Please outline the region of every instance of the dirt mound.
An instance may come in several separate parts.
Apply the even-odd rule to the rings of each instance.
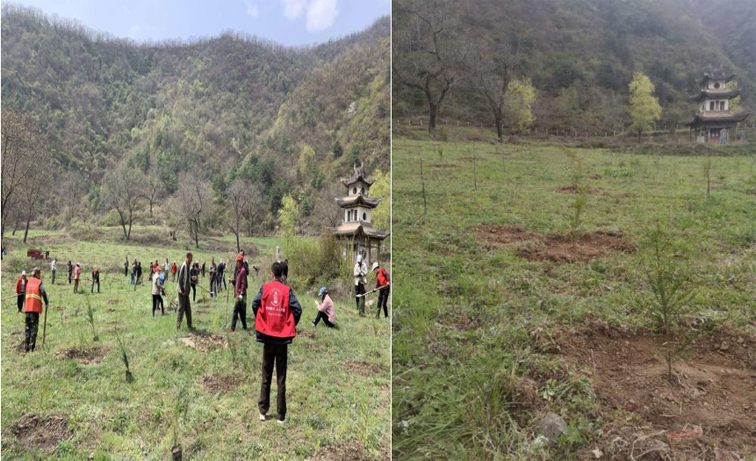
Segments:
[[[62,415],[40,416],[32,414],[24,414],[18,422],[9,428],[10,432],[18,439],[19,443],[27,451],[40,450],[52,454],[61,440],[65,440],[71,437],[72,433],[68,428],[68,418]]]
[[[342,363],[353,372],[365,376],[370,376],[382,373],[385,369],[381,365],[368,363],[368,362],[356,360],[346,360]]]
[[[297,335],[308,338],[315,338],[316,334],[316,332],[312,330],[308,329],[303,329],[298,331],[297,330]]]
[[[459,168],[459,166],[454,164],[431,164],[430,167],[435,168]]]
[[[92,364],[100,362],[105,354],[105,348],[92,347],[94,348],[73,348],[56,353],[55,356],[59,359],[72,359],[86,365]]]
[[[667,452],[667,459],[726,459],[723,454],[736,452],[742,456],[756,449],[756,361],[756,337],[732,337],[718,333],[699,337],[690,347],[685,358],[675,363],[673,381],[668,381],[666,363],[661,354],[664,339],[659,337],[625,334],[614,331],[609,335],[602,332],[575,337],[560,342],[559,348],[568,361],[586,367],[593,380],[593,386],[607,420],[612,421],[617,410],[625,410],[637,414],[641,421],[641,427],[620,430],[628,442],[624,448],[617,446],[616,433],[613,439],[602,438],[608,453],[630,454],[631,445],[635,442],[634,455],[638,456],[643,445],[660,455]],[[702,453],[710,453],[702,458],[688,458]]]
[[[518,256],[530,260],[562,262],[566,263],[591,260],[608,256],[617,252],[630,253],[636,251],[636,246],[631,242],[623,237],[621,233],[602,231],[581,234],[574,238],[570,235],[553,233],[549,234],[542,234],[530,232],[516,226],[481,225],[471,229],[484,246],[493,248],[516,247]]]
[[[338,446],[327,446],[320,449],[314,456],[308,459],[314,461],[367,461],[373,459],[368,453],[363,446],[356,442],[352,441],[344,445]]]
[[[568,194],[578,194],[579,192],[577,187],[573,185],[559,188],[558,187],[555,191],[559,193]],[[604,191],[596,188],[592,188],[588,187],[589,188],[585,188],[585,193],[592,195],[602,195],[606,193]]]
[[[179,339],[180,342],[189,347],[191,347],[201,352],[207,352],[212,350],[221,348],[225,349],[229,346],[225,337],[208,334],[190,333],[189,336]]]
[[[478,163],[488,161],[484,158],[478,157],[463,157],[459,159],[466,162],[473,162]]]
[[[568,263],[582,261],[588,261],[609,256],[615,253],[633,253],[637,248],[633,243],[623,238],[621,234],[600,231],[591,233],[580,234],[574,241],[570,235],[554,234],[546,235],[538,244],[531,247],[521,248],[517,251],[519,256],[529,260],[544,260]]]
[[[222,375],[214,373],[205,376],[201,379],[201,383],[208,392],[215,394],[228,392],[240,385],[243,381],[244,377],[240,375]]]

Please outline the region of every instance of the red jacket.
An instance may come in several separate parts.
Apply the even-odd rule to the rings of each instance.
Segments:
[[[255,327],[256,331],[266,336],[277,338],[292,338],[296,336],[296,322],[290,304],[290,288],[276,279],[275,281],[265,284],[262,288],[259,308],[255,309],[256,313]]]
[[[23,295],[25,292],[25,284],[23,280],[23,276],[19,277],[19,278],[17,282],[16,289],[16,294],[19,295]],[[26,283],[28,283],[28,279],[27,278]],[[22,289],[22,284],[24,285]]]
[[[377,280],[376,287],[378,289],[383,287],[389,284],[390,282],[390,277],[388,273],[384,268],[380,267],[378,269],[376,280]]]

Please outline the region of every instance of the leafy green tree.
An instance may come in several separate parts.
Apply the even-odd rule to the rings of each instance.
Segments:
[[[283,197],[281,209],[278,211],[278,215],[281,233],[286,242],[287,250],[291,239],[298,233],[300,214],[300,207],[291,195],[287,195]]]
[[[630,110],[632,121],[630,129],[637,132],[639,141],[643,133],[652,129],[655,121],[660,119],[662,110],[660,104],[654,94],[655,89],[654,85],[646,75],[641,72],[635,72],[633,81],[629,84],[630,98]]]
[[[529,79],[512,79],[509,83],[505,98],[505,105],[509,120],[514,130],[518,132],[526,132],[535,121],[535,117],[533,113],[533,107],[536,97],[536,90]]]
[[[332,151],[334,155],[335,160],[336,159],[340,158],[343,154],[343,148],[341,144],[337,139],[332,147]]]

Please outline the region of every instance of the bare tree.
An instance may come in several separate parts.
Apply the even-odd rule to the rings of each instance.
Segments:
[[[37,168],[48,164],[50,156],[45,139],[33,120],[20,114],[11,108],[4,108],[2,116],[2,160],[2,195],[0,207],[2,211],[0,219],[0,236],[4,235],[5,225],[9,216],[15,205],[19,205],[22,201],[16,197],[20,190],[28,185]]]
[[[404,85],[421,91],[425,95],[429,110],[428,132],[435,138],[435,131],[438,112],[450,90],[462,80],[464,48],[464,41],[455,39],[456,20],[449,0],[405,0],[394,2],[393,12],[396,23],[392,28],[393,57],[392,62],[393,75]]]
[[[236,237],[237,252],[241,251],[240,242],[240,235],[245,221],[249,223],[251,229],[254,221],[262,210],[262,196],[258,187],[238,179],[232,183],[227,192],[229,209],[228,207],[229,219],[224,223]]]
[[[512,78],[517,59],[519,55],[522,37],[519,33],[511,39],[510,50],[501,45],[502,40],[490,41],[492,40],[481,41],[472,58],[470,64],[476,85],[486,99],[493,114],[499,142],[503,142],[504,105],[507,89]]]
[[[28,234],[31,222],[35,215],[43,209],[44,201],[48,193],[52,179],[51,169],[49,164],[39,164],[33,171],[32,175],[28,177],[25,185],[20,191],[20,201],[23,207],[23,215],[25,219],[25,227],[23,243],[27,243]]]
[[[153,208],[157,201],[162,197],[165,190],[163,183],[155,174],[151,175],[142,175],[140,182],[140,197],[146,200],[149,205],[149,213],[151,217],[153,214]]]
[[[140,204],[140,175],[138,171],[124,164],[108,173],[103,180],[104,196],[104,202],[106,206],[114,208],[117,212],[123,229],[125,240],[129,240],[135,213],[138,209]]]
[[[189,226],[190,236],[194,238],[196,247],[199,248],[199,235],[203,218],[210,213],[212,206],[212,190],[208,181],[200,178],[195,175],[191,174],[182,176],[179,181],[179,186],[176,194],[177,206],[178,210],[186,220]]]

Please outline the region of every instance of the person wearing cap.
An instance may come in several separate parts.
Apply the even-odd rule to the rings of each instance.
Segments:
[[[152,277],[152,297],[153,301],[152,310],[152,316],[155,317],[155,312],[159,306],[162,315],[165,315],[163,301],[161,294],[163,287],[163,280],[161,277],[161,269],[159,265],[158,266]]]
[[[57,259],[55,258],[53,258],[51,264],[51,284],[53,284],[54,286],[55,280],[56,271],[57,265]]]
[[[77,294],[79,285],[80,277],[81,270],[79,261],[77,262],[74,269],[74,294]]]
[[[319,295],[321,302],[315,302],[318,313],[315,319],[311,322],[314,328],[322,320],[327,327],[331,328],[335,327],[335,310],[333,302],[325,286],[320,288]]]
[[[236,266],[234,278],[230,280],[233,284],[234,288],[234,292],[235,302],[231,326],[229,332],[235,331],[237,318],[241,319],[242,326],[245,331],[247,329],[246,314],[247,275],[244,267],[243,254],[238,254],[236,261]]]
[[[380,317],[381,306],[383,308],[385,318],[388,318],[388,310],[387,306],[390,290],[390,276],[386,270],[380,266],[378,262],[374,262],[372,266],[372,272],[376,272],[376,289],[379,293],[376,318]]]
[[[16,286],[17,304],[18,312],[21,313],[24,306],[25,296],[25,291],[27,282],[26,271],[24,270],[18,280]]]
[[[243,267],[245,271],[245,277],[248,277],[249,273],[249,268],[246,256],[244,250],[242,249],[237,257],[237,262],[240,257],[242,260]],[[235,280],[237,271],[238,264],[234,270],[234,277],[230,280]]]
[[[26,294],[24,311],[26,315],[25,324],[25,343],[24,341],[25,352],[34,351],[36,342],[39,322],[39,316],[42,311],[42,304],[43,300],[46,310],[49,304],[46,292],[40,279],[40,269],[35,266],[32,278],[27,281],[25,294]]]
[[[357,254],[357,259],[353,272],[354,277],[356,306],[358,311],[361,316],[364,316],[365,310],[365,301],[364,297],[365,291],[365,286],[367,282],[366,277],[368,272],[366,263],[364,262],[361,254]]]
[[[95,293],[94,292],[95,283],[97,285],[98,293],[99,295],[100,291],[100,274],[98,268],[95,266],[93,269],[92,276],[92,280],[91,293]]]
[[[258,404],[260,420],[265,421],[270,405],[270,393],[273,369],[275,365],[277,379],[277,419],[280,424],[284,424],[286,420],[286,385],[288,345],[292,343],[296,333],[296,327],[301,317],[302,309],[291,288],[281,283],[282,271],[280,263],[276,262],[271,265],[271,273],[273,280],[263,285],[252,303],[255,319],[256,341],[263,343],[261,392]]]

